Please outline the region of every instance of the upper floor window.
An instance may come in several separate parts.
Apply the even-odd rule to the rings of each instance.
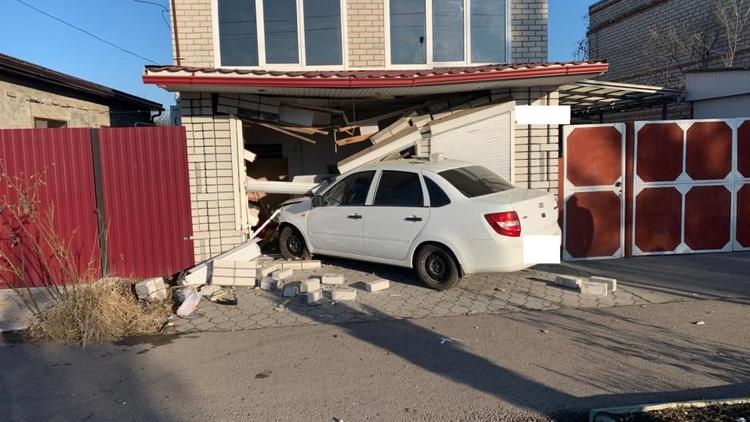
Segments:
[[[432,64],[505,63],[509,61],[508,52],[509,29],[508,20],[509,0],[388,0],[389,60],[391,65]]]
[[[262,66],[268,64],[302,66],[343,66],[343,47],[342,24],[344,0],[215,0],[217,4],[218,25],[219,63],[224,66]]]

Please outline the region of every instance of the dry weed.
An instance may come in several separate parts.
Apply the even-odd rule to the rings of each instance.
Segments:
[[[68,296],[56,302],[38,314],[30,330],[31,337],[40,340],[52,340],[67,343],[77,343],[84,347],[88,344],[111,341],[130,336],[156,333],[171,313],[171,303],[147,304],[138,302],[131,290],[132,282],[120,279],[104,279],[91,284],[77,286],[69,291]]]

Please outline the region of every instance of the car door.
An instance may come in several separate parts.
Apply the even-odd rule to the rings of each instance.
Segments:
[[[367,217],[364,223],[364,242],[367,255],[381,259],[396,260],[402,260],[406,258],[411,245],[414,240],[424,227],[429,216],[429,208],[425,206],[425,198],[423,184],[420,176],[417,172],[383,170],[380,174],[378,185],[371,205],[368,209]]]
[[[365,205],[375,171],[366,171],[350,175],[335,184],[322,195],[321,199],[322,205],[310,210],[307,219],[308,235],[313,249],[317,252],[326,252],[334,254],[353,255],[364,255],[363,234],[363,224],[365,212]]]

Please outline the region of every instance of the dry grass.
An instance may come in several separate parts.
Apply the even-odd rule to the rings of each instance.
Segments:
[[[132,283],[126,280],[116,279],[108,279],[85,285],[81,285],[71,290],[65,298],[55,302],[48,308],[36,315],[36,320],[32,325],[30,330],[31,338],[39,340],[50,340],[68,343],[80,344],[84,347],[88,344],[112,341],[128,336],[150,334],[156,333],[171,313],[171,305],[169,301],[159,304],[145,304],[138,302],[131,290]]]

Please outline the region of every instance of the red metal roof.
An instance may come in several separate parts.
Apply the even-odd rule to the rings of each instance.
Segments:
[[[608,67],[605,61],[591,62],[544,63],[536,64],[510,64],[405,70],[361,70],[303,71],[281,71],[235,68],[217,68],[174,66],[146,66],[146,72],[142,78],[145,83],[161,85],[219,85],[285,87],[350,88],[391,87],[442,85],[489,81],[553,77],[558,76],[599,74],[607,71]]]

